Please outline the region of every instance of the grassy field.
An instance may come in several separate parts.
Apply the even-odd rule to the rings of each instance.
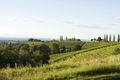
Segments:
[[[82,49],[87,49],[93,47],[95,47],[107,45],[117,44],[114,42],[110,43],[106,42],[85,42],[83,46],[82,45]]]
[[[90,51],[97,49],[103,48],[109,46],[115,45],[119,43],[113,43],[99,42],[87,42],[85,43],[84,44],[82,48],[82,50],[78,51],[65,53],[57,54],[50,55],[50,59],[51,58],[49,62],[51,63],[59,61],[66,58],[71,57],[77,54],[79,54]]]
[[[65,53],[58,55],[51,55],[51,57],[53,57],[58,58],[56,59],[60,61],[54,62],[48,65],[44,65],[40,67],[33,68],[29,66],[29,67],[20,68],[10,69],[12,68],[2,69],[0,71],[0,80],[120,80],[120,54],[116,54],[115,50],[116,48],[120,48],[120,44],[114,45],[117,43],[107,43],[103,44],[102,42],[103,45],[91,47],[90,49],[90,47],[86,49],[79,51],[67,53]],[[54,58],[52,58],[50,59],[54,61]],[[69,57],[66,57],[67,55]],[[65,56],[66,58],[64,59]],[[91,44],[90,42],[89,44]],[[72,56],[69,56],[70,55]]]

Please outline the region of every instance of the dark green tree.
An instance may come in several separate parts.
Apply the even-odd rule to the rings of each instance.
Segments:
[[[108,34],[106,34],[106,42],[108,42]]]
[[[66,50],[65,46],[61,46],[60,49],[60,53],[65,53],[66,51]]]
[[[120,35],[118,34],[117,42],[120,42]]]
[[[52,55],[53,54],[60,53],[60,48],[58,44],[54,43],[53,45],[52,43],[51,50]]]
[[[109,42],[111,42],[111,35],[109,35]]]
[[[106,41],[106,35],[104,33],[104,41]]]
[[[102,38],[101,37],[98,37],[97,41],[100,41],[98,42],[102,41]]]
[[[81,50],[82,46],[81,46],[78,44],[74,46],[73,51]]]
[[[115,34],[113,37],[113,42],[115,42]]]
[[[17,54],[18,53],[10,50],[4,50],[0,52],[0,66],[1,68],[6,67],[9,65],[9,67],[15,67],[15,65],[20,63],[20,56],[21,55]]]

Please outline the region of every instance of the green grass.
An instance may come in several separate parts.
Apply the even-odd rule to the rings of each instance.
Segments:
[[[10,69],[12,68],[2,69],[0,71],[0,80],[34,80],[71,80],[69,79],[74,80],[119,80],[120,78],[120,54],[116,55],[113,53],[115,49],[120,47],[120,45],[113,45],[115,46],[111,46],[98,49],[87,51],[86,51],[81,54],[78,54],[73,56],[67,57],[64,61],[64,59],[57,62],[53,63],[49,65],[45,65],[40,67],[33,68],[29,67],[22,68]],[[109,44],[112,45],[114,44]],[[77,52],[79,53],[79,51]],[[73,53],[74,55],[74,52]]]
[[[109,46],[115,45],[119,43],[113,43],[99,42],[101,43],[97,42],[88,42],[86,43],[82,46],[90,45],[86,48],[79,51],[71,52],[63,53],[50,55],[50,61],[49,62],[51,63],[59,61],[63,59],[65,59],[69,57],[75,56],[75,55],[79,54],[93,50],[103,48]],[[91,47],[89,47],[90,46],[91,44]],[[92,44],[93,44],[94,45],[92,45]]]
[[[114,42],[110,43],[106,42],[86,42],[82,47],[82,49],[87,49],[92,47],[96,47],[106,45],[111,45],[109,44],[113,45],[111,44],[117,44]]]

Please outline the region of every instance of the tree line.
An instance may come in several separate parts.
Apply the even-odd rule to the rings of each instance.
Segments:
[[[118,34],[117,38],[114,34],[112,38],[112,36],[110,33],[110,35],[106,34],[105,33],[103,41],[104,40],[106,42],[117,42],[115,41],[120,42],[120,34]]]
[[[98,41],[111,42],[120,42],[120,34],[118,34],[117,38],[114,34],[113,37],[110,33],[110,35],[106,34],[104,34],[104,38],[103,39],[100,37],[96,38],[98,39],[94,38],[90,40],[93,41]]]

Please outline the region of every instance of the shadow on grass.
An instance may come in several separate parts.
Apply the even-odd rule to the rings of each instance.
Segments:
[[[107,76],[100,76],[95,78],[91,78],[81,79],[84,80],[120,80],[120,75],[115,75],[111,76],[113,75],[109,76],[105,75]],[[78,80],[80,79],[75,79]]]
[[[106,66],[101,66],[103,67],[98,67],[94,69],[87,70],[82,72],[78,72],[76,75],[76,77],[81,76],[85,77],[87,78],[81,80],[120,80],[120,67],[118,66],[108,66],[110,67]],[[79,80],[78,78],[77,80]],[[80,79],[81,79],[81,78],[80,77]]]
[[[92,75],[90,76],[94,75],[92,76],[97,75],[107,74],[116,73],[120,73],[120,66],[101,66],[103,67],[99,67],[88,70],[81,72],[77,72],[76,75],[80,75],[87,76],[85,75],[89,76]]]
[[[105,76],[107,77],[102,77],[94,79],[92,80],[120,80],[120,76]]]

